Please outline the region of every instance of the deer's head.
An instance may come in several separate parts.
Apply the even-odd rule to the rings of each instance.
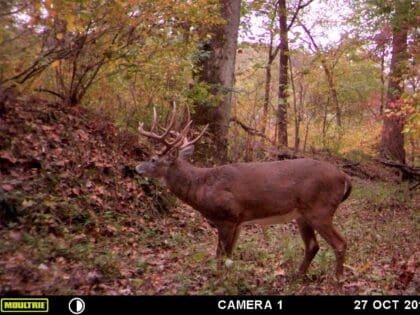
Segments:
[[[150,131],[145,131],[143,127],[145,123],[141,122],[139,124],[138,130],[141,135],[151,140],[157,141],[163,148],[153,151],[149,160],[138,165],[135,167],[137,173],[144,176],[157,177],[164,177],[168,169],[179,159],[184,160],[189,158],[194,153],[194,143],[200,139],[208,127],[207,125],[192,141],[187,139],[193,121],[190,118],[190,113],[187,105],[186,109],[187,115],[186,124],[179,132],[173,129],[175,124],[176,116],[176,104],[173,102],[173,109],[169,119],[169,123],[164,127],[159,125],[156,109],[154,107],[153,123]],[[161,134],[158,133],[160,130]]]

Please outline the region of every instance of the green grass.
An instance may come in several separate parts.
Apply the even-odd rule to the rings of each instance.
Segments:
[[[361,185],[355,184],[351,197],[355,200],[357,205],[366,209],[378,211],[385,209],[400,209],[415,206],[414,201],[414,192],[410,192],[408,183],[395,184],[383,182],[366,182]]]

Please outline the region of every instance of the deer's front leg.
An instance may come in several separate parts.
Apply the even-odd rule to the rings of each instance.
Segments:
[[[219,258],[223,256],[227,256],[230,257],[232,253],[238,237],[239,236],[240,228],[237,223],[229,222],[222,222],[217,225],[218,232],[218,236],[217,257]]]

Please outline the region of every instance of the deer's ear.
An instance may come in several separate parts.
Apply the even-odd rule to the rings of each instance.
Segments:
[[[190,145],[186,147],[179,152],[179,157],[182,159],[188,159],[193,155],[194,151],[194,145]]]

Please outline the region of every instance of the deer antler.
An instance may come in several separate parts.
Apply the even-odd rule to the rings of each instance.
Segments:
[[[167,126],[163,127],[159,125],[156,109],[153,109],[153,121],[152,126],[150,131],[144,130],[144,123],[140,121],[139,125],[138,130],[140,134],[148,138],[156,140],[161,143],[166,147],[157,154],[163,155],[173,148],[182,149],[197,142],[203,135],[207,129],[208,125],[199,133],[199,135],[192,140],[188,140],[187,137],[193,122],[190,118],[190,112],[188,106],[186,106],[187,122],[184,128],[179,132],[172,130],[175,123],[176,115],[176,104],[177,103],[173,102],[173,109]],[[155,132],[156,129],[160,129],[164,132],[160,135]]]
[[[144,130],[143,125],[144,127],[144,122],[140,122],[139,125],[138,130],[140,134],[153,139],[163,142],[170,132],[171,129],[175,122],[176,106],[176,104],[174,103],[172,112],[169,124],[168,125],[166,129],[165,127],[165,132],[161,135],[159,135],[153,131],[159,126],[156,110],[156,108],[152,109],[154,110],[154,115],[152,127],[150,132]]]
[[[184,138],[181,147],[180,145],[180,149],[182,149],[188,146],[193,144],[199,140],[201,138],[208,128],[209,125],[207,124],[201,131],[198,136],[197,136],[192,140],[188,140],[185,136]],[[191,120],[190,122],[192,122]]]

